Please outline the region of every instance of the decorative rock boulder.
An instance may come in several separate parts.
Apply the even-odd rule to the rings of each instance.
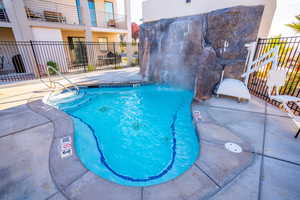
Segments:
[[[158,21],[146,23],[141,25],[140,34],[140,54],[141,72],[143,76],[152,81],[164,82],[190,88],[196,87],[196,92],[195,97],[198,99],[206,99],[210,97],[214,86],[219,80],[222,69],[221,65],[225,66],[225,75],[231,78],[240,78],[247,55],[247,51],[244,45],[249,42],[255,41],[256,39],[261,17],[263,12],[263,6],[254,6],[250,7],[238,6],[214,11],[209,13],[191,16],[168,19],[163,19]]]
[[[216,84],[220,79],[221,72],[223,68],[222,67],[217,61],[217,57],[216,53],[212,47],[205,47],[199,57],[200,64],[196,74],[199,76],[196,76],[195,86],[197,89],[195,96],[196,99],[207,99],[211,96],[211,92],[214,88]]]

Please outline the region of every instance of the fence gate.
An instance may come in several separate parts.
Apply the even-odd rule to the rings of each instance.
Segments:
[[[279,48],[278,69],[287,71],[287,78],[286,83],[280,90],[280,94],[284,94],[293,96],[300,97],[300,91],[299,87],[300,81],[300,36],[295,37],[282,37],[274,38],[258,39],[257,46],[255,51],[254,60],[260,57],[267,52],[276,46],[280,47]],[[272,63],[269,63],[258,71],[251,74],[250,75],[248,83],[248,87],[251,93],[256,96],[263,99],[268,102],[276,106],[281,105],[277,102],[268,98],[266,82],[268,73],[272,66]],[[300,108],[296,105],[292,103],[289,105],[294,112],[299,115],[300,113]],[[253,66],[254,67],[260,65],[264,60]],[[270,56],[265,59],[268,59],[271,55]]]

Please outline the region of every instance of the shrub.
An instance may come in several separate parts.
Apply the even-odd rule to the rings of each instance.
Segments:
[[[50,75],[56,75],[57,74],[56,71],[55,71],[52,69],[48,67],[49,66],[53,67],[55,70],[59,71],[58,67],[56,62],[52,61],[48,61],[47,63],[47,68],[49,72]]]
[[[88,67],[88,72],[91,72],[95,70],[96,69],[94,65],[89,64]]]

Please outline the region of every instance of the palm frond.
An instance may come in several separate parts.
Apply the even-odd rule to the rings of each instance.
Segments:
[[[290,24],[287,24],[285,25],[293,29],[298,33],[300,33],[300,22],[299,24],[294,23]]]
[[[289,24],[287,24],[285,25],[295,30],[297,32],[295,33],[300,33],[300,15],[298,15],[294,17],[299,21],[297,22]]]

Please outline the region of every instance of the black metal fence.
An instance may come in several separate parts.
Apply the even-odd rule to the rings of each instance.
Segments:
[[[72,42],[32,41],[24,42],[0,42],[0,82],[12,82],[20,80],[28,80],[43,77],[47,75],[47,65],[51,65],[58,69],[62,73],[72,73],[89,72],[106,69],[118,69],[126,67],[135,66],[139,65],[138,50],[138,44],[120,43],[105,43],[83,42]]]
[[[300,97],[300,90],[299,86],[300,82],[300,36],[296,37],[287,37],[260,39],[258,41],[254,59],[258,58],[276,46],[279,46],[278,68],[287,71],[287,80],[285,85],[280,88],[280,94],[290,95],[293,96]],[[276,106],[280,106],[280,103],[275,101],[268,98],[266,82],[268,73],[272,66],[272,64],[270,63],[262,69],[257,72],[251,74],[249,79],[248,86],[249,89],[252,94],[267,101],[268,102]],[[293,111],[295,111],[295,114],[300,114],[300,108],[295,104],[290,103],[292,104],[289,105]],[[258,65],[262,63],[261,62],[256,64]]]

